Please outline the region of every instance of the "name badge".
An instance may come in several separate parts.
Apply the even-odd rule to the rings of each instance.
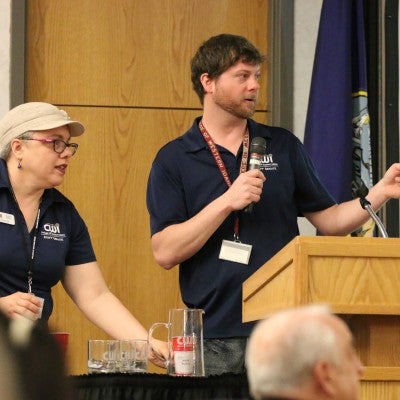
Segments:
[[[252,245],[245,244],[240,242],[231,241],[227,240],[223,240],[220,251],[219,258],[224,260],[236,262],[244,264],[248,264],[250,256],[252,249]]]
[[[3,223],[11,225],[15,225],[15,219],[14,215],[2,212],[0,212],[0,222]]]

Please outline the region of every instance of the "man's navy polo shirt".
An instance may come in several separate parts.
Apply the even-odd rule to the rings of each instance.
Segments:
[[[45,299],[42,319],[48,320],[53,308],[53,301],[51,295],[51,287],[58,283],[63,276],[66,265],[77,265],[95,261],[95,256],[86,225],[71,202],[56,189],[48,189],[44,192],[40,208],[41,214],[37,233],[36,246],[33,265],[33,293]],[[27,292],[28,288],[28,260],[31,256],[33,232],[28,233],[23,216],[14,199],[11,190],[6,164],[4,160],[0,160],[0,213],[13,214],[15,221],[15,225],[0,222],[0,296],[5,296],[18,291]]]
[[[265,138],[267,143],[267,151],[260,168],[266,176],[260,202],[255,204],[251,214],[239,212],[240,224],[239,241],[253,246],[249,266],[219,259],[220,248],[223,239],[233,240],[234,214],[230,215],[197,253],[180,265],[179,275],[182,298],[188,307],[203,308],[205,312],[204,325],[204,336],[208,338],[248,336],[254,324],[242,324],[242,283],[278,251],[299,233],[297,222],[297,217],[306,212],[322,210],[336,204],[318,178],[310,160],[304,150],[302,143],[290,132],[282,128],[265,126],[248,119],[250,139],[259,136]],[[158,153],[153,163],[149,178],[147,192],[147,204],[150,215],[151,235],[170,225],[183,222],[194,216],[211,202],[220,196],[227,190],[227,186],[205,141],[198,128],[199,117],[184,135],[166,144]],[[232,182],[236,179],[241,170],[242,147],[236,156],[219,145],[219,150]]]

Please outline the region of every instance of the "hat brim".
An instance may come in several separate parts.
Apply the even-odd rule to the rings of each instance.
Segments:
[[[39,131],[52,129],[64,126],[67,126],[69,130],[71,137],[74,137],[79,136],[83,134],[85,130],[85,127],[80,122],[76,121],[68,120],[70,121],[63,121],[57,120],[59,121],[53,121],[51,122],[49,121],[45,123],[41,122],[39,122],[35,124],[31,122],[29,128],[29,130],[35,130]]]

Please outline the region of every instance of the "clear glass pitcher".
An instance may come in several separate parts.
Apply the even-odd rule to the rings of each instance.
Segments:
[[[203,336],[203,318],[204,310],[200,309],[169,309],[169,322],[165,323],[154,323],[149,330],[149,341],[151,342],[154,330],[159,327],[165,327],[168,331],[168,338],[169,354],[167,362],[167,372],[169,375],[184,376],[205,376],[204,365]]]

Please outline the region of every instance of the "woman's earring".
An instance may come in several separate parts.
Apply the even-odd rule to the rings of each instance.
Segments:
[[[22,165],[21,166],[21,162],[19,159],[18,162],[17,168],[20,169],[21,169]]]

